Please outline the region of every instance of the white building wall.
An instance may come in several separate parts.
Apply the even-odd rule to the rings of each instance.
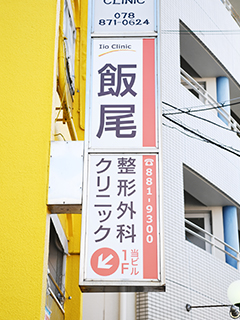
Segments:
[[[239,271],[226,264],[224,260],[209,253],[186,241],[184,226],[183,164],[192,169],[211,183],[218,189],[239,204],[240,200],[240,161],[239,157],[211,144],[188,132],[163,117],[163,174],[165,253],[166,283],[166,293],[137,294],[137,300],[140,306],[145,303],[146,307],[137,312],[137,320],[154,319],[229,319],[229,308],[217,308],[193,309],[188,313],[185,308],[186,304],[199,305],[228,304],[227,289],[230,283],[240,278]],[[192,30],[234,30],[238,28],[220,0],[161,0],[161,20],[162,36],[161,47],[162,101],[181,109],[199,106],[203,103],[180,84],[180,70],[179,25],[180,19]],[[239,35],[228,35],[225,31],[223,35],[217,34],[212,35],[198,33],[199,37],[210,50],[232,74],[234,78],[240,81],[240,71],[239,67],[240,55],[240,46]],[[240,150],[240,139],[233,133],[185,114],[168,116],[175,121],[209,137],[222,145],[231,146]],[[216,116],[216,112],[212,110],[197,113],[197,115],[223,126],[223,122]],[[215,233],[221,234],[222,230],[216,229],[219,211],[215,211]],[[163,104],[163,113],[174,112],[172,108]],[[177,32],[167,32],[175,29]]]
[[[203,42],[214,54],[230,72],[235,76],[237,81],[240,82],[240,66],[236,65],[236,61],[239,57],[240,52],[239,41],[239,35],[233,31],[239,28],[237,24],[226,9],[220,0],[185,0],[181,1],[175,1],[179,16],[191,30],[206,30],[206,32],[199,32],[198,35]],[[165,0],[161,2],[164,5]]]
[[[136,293],[136,320],[211,319],[229,319],[229,308],[218,308],[194,309],[187,313],[185,308],[186,304],[197,305],[228,304],[227,289],[230,283],[240,278],[240,272],[224,262],[223,256],[214,256],[185,240],[184,215],[184,198],[183,165],[187,166],[196,172],[207,180],[236,203],[240,204],[240,158],[237,156],[203,140],[171,122],[163,117],[162,135],[163,165],[164,234],[165,245],[166,293]],[[161,91],[162,101],[181,109],[202,106],[202,102],[190,93],[180,82],[180,46],[179,21],[181,20],[192,30],[216,30],[214,33],[198,32],[197,35],[210,51],[215,55],[238,82],[240,82],[240,46],[239,35],[225,31],[230,30],[236,30],[238,27],[220,0],[161,0],[161,27],[162,31],[161,40]],[[120,300],[119,294],[84,294],[83,301],[83,320],[118,320],[120,316]],[[186,126],[207,136],[218,143],[240,150],[240,139],[233,133],[186,114],[170,115],[169,117],[180,124]],[[223,126],[225,125],[217,116],[214,110],[200,112],[196,115]],[[221,211],[215,208],[213,232],[221,238],[223,233],[222,226],[218,227],[218,223],[222,223]],[[134,294],[130,294],[128,300],[126,320],[135,320],[135,307]],[[163,113],[174,112],[173,108],[163,104]]]

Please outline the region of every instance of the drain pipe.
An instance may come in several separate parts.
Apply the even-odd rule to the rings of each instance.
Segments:
[[[127,318],[127,294],[123,292],[120,292],[119,295],[119,320],[126,320]]]
[[[225,104],[229,104],[230,98],[230,88],[229,79],[226,77],[221,76],[216,78],[217,90],[217,101],[221,104],[222,104],[224,114],[222,114],[218,113],[218,117],[227,125],[229,125],[230,107],[229,105],[225,106]]]

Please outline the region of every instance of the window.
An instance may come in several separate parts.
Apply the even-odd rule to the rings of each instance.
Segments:
[[[211,240],[211,239],[208,233],[212,233],[212,212],[202,203],[192,195],[185,190],[184,192],[185,212],[185,239],[190,242],[205,250],[209,252],[211,251],[211,245],[205,240]],[[195,187],[197,188],[197,184]]]
[[[48,262],[48,268],[47,289],[46,304],[47,308],[52,311],[51,317],[53,316],[60,320],[63,320],[64,314],[65,287],[66,256],[68,252],[67,239],[62,228],[61,224],[57,215],[52,215],[50,225],[49,253]]]
[[[212,233],[211,222],[211,212],[209,211],[205,212],[197,211],[192,211],[190,212],[185,212],[185,226],[186,230],[185,234],[186,240],[209,252],[211,248],[209,243],[207,243],[204,239],[210,240],[210,236],[206,233],[203,231],[207,231],[208,233]],[[194,233],[192,233],[187,230],[190,230]],[[190,223],[187,222],[189,221]]]
[[[188,241],[212,254],[223,261],[226,261],[226,255],[230,255],[226,248],[224,238],[224,230],[223,207],[228,206],[234,206],[234,204],[230,198],[219,189],[215,187],[212,183],[201,176],[195,171],[183,164],[184,193],[185,229],[185,239]]]
[[[70,1],[69,0],[65,0],[64,7],[63,28],[65,46],[66,54],[66,67],[67,79],[69,86],[71,95],[74,95],[75,91],[75,50],[76,32],[75,25],[73,17],[73,13]]]
[[[198,36],[197,32],[193,31],[181,20],[179,25],[180,37],[180,74],[181,84],[205,104],[216,106],[217,104],[217,78],[222,76],[229,79],[230,95],[229,100],[236,99],[239,97],[239,87],[232,75],[222,64],[214,54]],[[240,131],[235,127],[239,124],[240,114],[238,104],[234,105],[231,105],[231,114],[233,118],[228,124],[232,126],[233,120],[237,121],[234,125],[234,131]],[[225,119],[225,124],[229,112],[226,108],[218,109],[218,116]]]
[[[56,283],[61,290],[63,287],[62,277],[63,269],[63,263],[64,251],[60,241],[58,237],[52,222],[51,221],[50,230],[49,255],[48,266],[49,270],[50,278],[49,284],[51,289],[60,302],[61,302],[61,296],[59,291],[56,285]]]

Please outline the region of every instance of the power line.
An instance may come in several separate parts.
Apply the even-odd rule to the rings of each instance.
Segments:
[[[208,110],[212,109],[217,109],[222,106],[216,101],[216,106],[214,106],[214,103],[205,104],[197,105],[189,107],[182,108],[181,110],[183,110],[185,109],[190,112],[197,112],[203,110],[203,107],[210,106],[211,106]],[[240,101],[236,103],[231,103],[232,100],[233,101],[240,100],[240,97],[235,97],[237,98],[233,98],[224,102],[222,105],[224,105],[224,107],[231,106],[238,104],[240,104]],[[168,103],[166,103],[162,101],[162,103],[166,104]],[[227,104],[227,102],[230,102],[230,103]],[[205,109],[204,110],[205,112]]]
[[[179,108],[176,107],[168,103],[164,102],[161,102],[173,108],[174,109],[179,111],[180,112],[170,113],[163,113],[163,115],[171,115],[182,114],[186,114],[193,117],[203,121],[207,122],[220,128],[237,134],[240,134],[240,131],[234,131],[228,127],[222,126],[216,123],[205,118],[203,118],[193,114],[189,111],[184,111]]]
[[[181,34],[185,35],[194,34],[213,35],[225,35],[223,34],[231,35],[240,34],[240,30],[239,29],[237,30],[169,30],[166,29],[161,31],[163,35],[164,34]]]
[[[189,290],[198,294],[202,296],[212,300],[213,301],[215,301],[221,304],[224,304],[218,301],[219,300],[214,299],[211,297],[199,291],[192,287],[185,284],[183,284],[174,280],[170,279],[171,278],[166,278],[167,281],[172,282],[172,283],[180,286],[186,289],[190,289]]]
[[[240,102],[236,102],[234,103],[226,104],[222,104],[217,106],[213,106],[206,108],[202,108],[190,110],[193,108],[198,108],[196,107],[191,107],[191,109],[186,107],[185,109],[189,110],[186,112],[189,113],[198,112],[212,110],[226,107],[240,104]],[[169,113],[167,114],[173,114],[171,115],[178,114],[182,113],[182,111],[182,109],[179,109],[180,112],[181,110],[181,112]],[[171,107],[172,107],[172,105],[167,103],[163,101],[162,102],[162,103]],[[238,99],[240,99],[239,97]],[[203,104],[202,106],[204,106]],[[201,107],[200,105],[199,107]]]
[[[186,132],[181,131],[181,130],[176,127],[170,126],[164,123],[161,124],[166,127],[177,131],[181,133],[190,138],[195,139],[201,141],[202,141],[202,139],[191,135],[186,133]]]
[[[165,115],[162,116],[164,117],[175,124],[179,126],[185,130],[199,137],[204,141],[208,143],[212,144],[218,147],[235,155],[239,157],[240,157],[240,150],[235,149],[231,147],[223,145],[217,142],[210,139],[211,138],[206,137],[201,133],[199,133],[195,131],[194,130],[187,127],[181,123],[178,122]],[[238,151],[239,153],[239,154],[237,153]]]

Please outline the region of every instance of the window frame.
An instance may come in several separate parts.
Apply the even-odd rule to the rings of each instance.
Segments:
[[[205,231],[212,234],[212,222],[211,224],[212,216],[212,211],[208,209],[204,210],[195,208],[197,209],[185,210],[185,219],[187,220],[193,218],[203,218],[204,220],[204,228],[201,227],[191,221],[190,222],[194,223],[196,226],[201,228]],[[211,252],[211,245],[207,242],[197,237],[198,236],[190,235],[192,236],[194,241],[192,241],[193,244],[199,247],[208,252]],[[195,230],[193,231],[202,236],[208,240],[210,240],[210,236],[206,234],[202,235],[200,230]],[[187,232],[188,232],[185,228],[185,236]],[[202,241],[204,245],[200,245]],[[187,241],[192,242],[190,241],[186,239]]]
[[[63,29],[64,39],[66,54],[66,71],[67,81],[69,85],[71,95],[73,96],[75,93],[75,59],[76,37],[76,27],[75,25],[73,12],[71,2],[70,0],[64,0],[63,17]]]
[[[65,291],[65,285],[66,263],[66,258],[68,254],[68,241],[60,221],[57,215],[51,215],[50,217],[50,221],[49,228],[51,223],[51,221],[56,236],[57,236],[61,246],[63,250],[62,265],[61,277],[62,281],[61,282],[61,286],[58,286],[58,284],[56,280],[50,272],[50,268],[48,267],[47,289],[47,293],[50,294],[50,295],[57,304],[59,308],[63,314],[65,313],[64,309]],[[50,282],[51,280],[56,287],[62,298],[62,301],[59,296],[57,297],[52,290],[50,286]],[[48,258],[48,266],[49,264],[49,256]],[[49,241],[50,239],[50,233],[49,235]]]

